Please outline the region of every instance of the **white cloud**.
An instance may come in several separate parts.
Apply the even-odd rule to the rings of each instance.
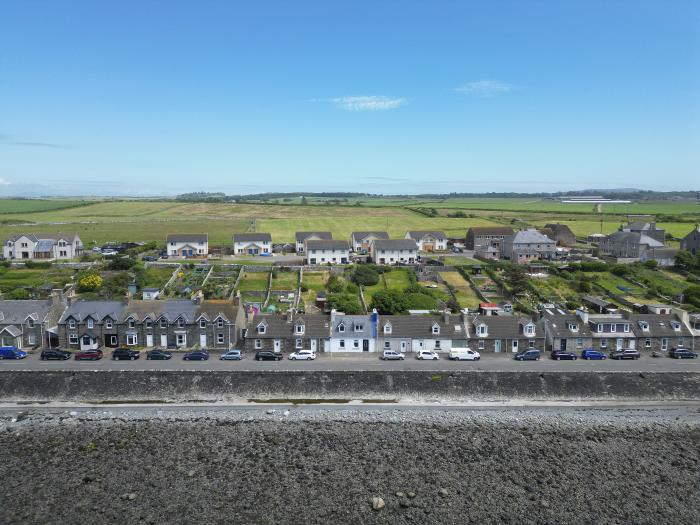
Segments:
[[[348,111],[381,111],[395,109],[407,103],[407,99],[402,97],[370,96],[348,96],[329,99],[332,102],[339,108]]]
[[[10,182],[7,180],[1,177],[0,178],[0,186],[5,186],[10,185]]]
[[[486,97],[491,97],[499,94],[508,92],[512,90],[512,86],[502,82],[494,80],[481,80],[467,83],[454,90],[462,93]]]

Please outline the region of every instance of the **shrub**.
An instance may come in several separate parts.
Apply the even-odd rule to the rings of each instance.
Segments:
[[[649,259],[643,263],[644,266],[649,269],[657,269],[658,267],[658,261],[653,259]]]
[[[350,279],[354,283],[358,285],[366,286],[370,286],[374,285],[378,283],[380,277],[378,273],[372,266],[357,266],[353,272]]]
[[[378,292],[372,297],[371,308],[376,309],[380,314],[389,315],[404,313],[409,309],[410,305],[408,294],[404,292],[400,292],[396,290],[384,290]]]
[[[29,260],[25,262],[25,267],[29,269],[47,269],[51,268],[52,264],[52,262],[47,261],[43,262],[39,262]]]
[[[82,277],[78,282],[78,292],[88,292],[97,290],[103,286],[103,280],[101,276],[95,273],[91,273]]]
[[[127,270],[131,269],[136,263],[134,260],[128,257],[120,257],[111,259],[108,265],[108,269],[116,271]]]
[[[326,284],[326,289],[331,293],[341,293],[344,289],[344,285],[336,275],[331,275],[328,280]]]
[[[301,284],[300,288],[301,292],[307,292],[309,290],[307,286],[305,284]]]

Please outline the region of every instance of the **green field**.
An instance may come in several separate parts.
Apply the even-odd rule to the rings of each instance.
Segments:
[[[268,288],[269,278],[270,272],[245,272],[239,283],[239,289],[242,293],[252,291],[266,291]]]
[[[462,308],[476,309],[481,301],[480,299],[463,276],[458,271],[448,271],[446,272],[440,272],[440,275],[446,283],[453,287],[455,296],[456,299]]]
[[[71,281],[74,274],[74,270],[65,268],[51,268],[47,269],[27,268],[20,268],[16,267],[8,268],[0,266],[0,290],[6,298],[29,298],[27,294],[38,297],[45,297],[50,292],[42,290],[38,290],[46,285],[56,288],[62,288]]]
[[[291,291],[296,290],[298,286],[298,272],[294,271],[278,271],[273,275],[272,284],[272,290],[274,291],[278,290]]]
[[[162,289],[172,276],[175,268],[169,267],[162,268],[158,267],[149,267],[144,270],[141,283],[140,283],[143,288],[150,288],[148,287]]]
[[[85,201],[75,200],[49,199],[44,200],[40,199],[0,199],[0,215],[5,214],[27,213],[65,209],[85,205]]]

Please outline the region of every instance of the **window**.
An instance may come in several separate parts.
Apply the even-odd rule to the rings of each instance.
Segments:
[[[359,348],[359,340],[353,340],[353,348]]]
[[[681,336],[680,338],[679,336],[677,346],[679,347],[683,347],[684,345],[684,340]]]
[[[483,324],[480,324],[477,329],[477,334],[481,336],[486,336],[487,334],[487,325]]]
[[[568,327],[569,331],[573,332],[577,332],[578,330],[578,325],[574,323],[569,323]]]
[[[390,346],[390,341],[385,341],[384,344],[384,349],[390,349],[391,345]]]
[[[164,329],[167,328],[167,321],[165,319],[161,319],[160,322],[160,328]]]
[[[178,321],[178,327],[180,327],[181,328],[185,326],[185,321],[181,318],[179,318]]]
[[[530,336],[534,335],[535,328],[534,325],[529,324],[527,325],[526,326],[526,335]]]
[[[295,341],[295,348],[297,349],[301,349],[303,346],[302,340],[301,338],[297,338]]]
[[[135,346],[137,343],[137,335],[135,334],[127,334],[126,341],[127,339],[127,345],[131,346]]]
[[[217,327],[219,328],[223,328],[224,324],[224,320],[222,318],[218,318],[220,319],[217,319]]]
[[[392,328],[391,324],[386,324],[384,327],[384,333],[387,334],[391,334],[392,332]]]
[[[344,349],[345,347],[345,340],[340,340],[339,343],[339,348]]]
[[[338,332],[343,333],[345,332],[345,325],[342,323],[340,323],[337,328],[338,330]]]
[[[28,337],[28,343],[29,345],[33,345],[36,344],[36,335],[34,334],[29,334]]]
[[[182,346],[186,345],[186,334],[177,334],[176,337],[176,345],[178,346]]]
[[[597,331],[598,333],[602,333],[603,331],[603,325],[604,324],[601,323],[597,324]]]
[[[478,343],[478,349],[483,350],[485,347],[484,341],[483,340],[479,340]]]
[[[255,348],[257,349],[261,349],[262,347],[262,340],[260,339],[255,339]]]
[[[107,318],[105,321],[105,328],[108,329],[112,329],[113,327],[113,322],[111,319]]]
[[[94,327],[94,323],[93,319],[89,318],[88,320],[87,318],[87,328],[89,329],[93,329]]]
[[[33,328],[34,326],[34,320],[31,318],[30,317],[27,321],[27,324],[28,328]]]
[[[651,338],[646,338],[645,341],[645,346],[646,348],[650,348],[652,346],[652,342]]]
[[[603,348],[607,348],[607,340],[608,339],[604,338],[600,340],[600,347]]]
[[[441,341],[436,339],[434,348],[437,350],[439,350],[441,347]]]
[[[533,340],[529,340],[528,343],[528,347],[530,348],[534,348],[535,346],[535,341]]]
[[[630,325],[626,323],[623,326],[623,331],[627,333],[628,332],[630,331]]]
[[[153,324],[151,319],[150,318],[145,320],[145,324],[146,328],[152,328]]]
[[[222,333],[218,333],[217,336],[217,344],[224,344],[225,340],[224,334]]]
[[[206,327],[206,320],[203,318],[201,318],[199,322],[199,325],[201,329],[205,329]]]
[[[666,338],[662,338],[661,341],[661,349],[663,350],[667,350],[668,344],[668,339]]]
[[[68,323],[68,327],[71,329],[75,329],[76,327],[76,322],[74,319],[70,319]]]
[[[257,328],[258,333],[261,334],[265,334],[266,332],[266,326],[263,324],[259,324]]]
[[[579,348],[583,346],[581,338],[577,338],[576,341],[576,347]]]
[[[357,324],[356,323],[354,329],[355,331],[356,332],[362,332],[364,329],[364,325],[361,323]]]
[[[304,332],[304,325],[299,324],[295,326],[296,330],[296,333],[299,334],[303,334]]]
[[[611,332],[616,332],[617,325],[613,323],[612,325],[611,323]]]
[[[69,335],[69,344],[78,344],[78,338],[77,334],[73,333]]]
[[[434,334],[438,334],[440,333],[440,329],[439,325],[435,324],[432,327],[432,333]]]

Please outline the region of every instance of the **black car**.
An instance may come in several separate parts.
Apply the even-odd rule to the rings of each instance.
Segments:
[[[678,359],[683,359],[690,358],[690,359],[698,357],[698,354],[686,348],[672,348],[669,354],[670,357]]]
[[[611,352],[609,357],[614,360],[627,359],[640,359],[640,352],[634,349],[627,348],[629,349],[618,350]]]
[[[257,351],[255,355],[255,360],[259,361],[264,360],[272,360],[277,361],[282,360],[283,357],[281,353],[277,353],[272,351]]]
[[[577,360],[578,356],[575,353],[562,350],[554,350],[551,354],[551,358],[555,360]]]
[[[202,361],[204,360],[208,360],[209,356],[207,351],[190,351],[192,352],[187,352],[183,357],[184,360],[198,360]]]
[[[140,353],[139,351],[126,348],[118,348],[113,351],[112,356],[112,360],[134,360],[140,358]]]
[[[72,354],[71,352],[56,348],[52,349],[46,349],[41,352],[40,359],[43,360],[67,360],[71,358]]]
[[[146,255],[141,258],[143,262],[153,262],[157,260],[157,258],[153,256]]]
[[[155,349],[147,352],[145,357],[149,360],[168,360],[172,358],[172,353],[164,350]]]

